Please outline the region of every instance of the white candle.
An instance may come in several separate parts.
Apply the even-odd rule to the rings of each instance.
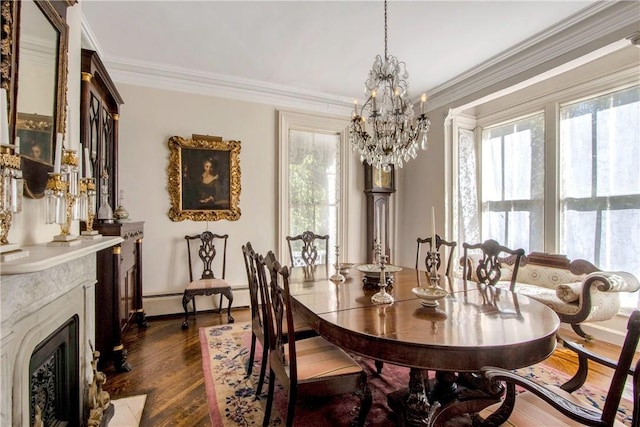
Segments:
[[[380,219],[381,211],[380,206],[377,206],[376,211],[376,244],[381,244],[380,235],[381,235],[380,224]]]
[[[60,173],[61,167],[62,148],[63,146],[63,136],[61,133],[57,133],[56,142],[55,156],[54,161],[54,173]]]
[[[383,205],[381,211],[382,211],[381,216],[380,226],[381,232],[381,236],[382,254],[385,255],[386,253],[385,236],[386,232],[385,221],[385,208]]]
[[[20,137],[16,136],[14,142],[15,146],[14,150],[14,154],[18,154],[20,151]]]
[[[435,210],[433,206],[432,207],[432,213],[431,217],[432,223],[432,244],[435,250],[436,238],[435,218]]]
[[[90,159],[88,147],[85,147],[84,150],[85,164],[84,177],[87,178],[92,178],[92,169],[91,171],[92,165]]]
[[[421,107],[421,114],[424,114],[424,105],[426,101],[427,97],[426,93],[423,93],[421,96],[420,109]]]
[[[83,158],[82,154],[83,150],[82,148],[82,144],[79,144],[78,157],[78,176],[80,177],[84,177],[83,170]]]
[[[7,108],[8,104],[7,97],[7,92],[5,88],[0,88],[0,93],[0,144],[5,145],[10,145],[9,135],[8,116]]]

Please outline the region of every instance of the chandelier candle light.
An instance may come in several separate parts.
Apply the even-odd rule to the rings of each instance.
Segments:
[[[8,124],[8,106],[6,89],[0,88],[0,95],[0,260],[4,262],[28,256],[30,251],[20,249],[18,245],[9,243],[8,238],[8,233],[11,226],[13,215],[22,212],[23,182],[19,152],[19,138],[15,137],[14,144],[10,143]]]
[[[406,64],[387,53],[387,1],[384,1],[384,58],[377,54],[365,84],[365,94],[368,98],[358,113],[357,99],[354,103],[354,110],[349,129],[349,138],[354,151],[359,151],[362,163],[366,161],[369,165],[389,172],[392,165],[403,167],[404,163],[416,157],[418,150],[418,140],[420,140],[420,148],[425,151],[428,147],[427,135],[430,125],[430,121],[423,111],[426,100],[426,94],[422,94],[420,104],[420,115],[414,119],[413,105],[408,98],[408,89]],[[368,107],[368,118],[364,118],[364,107]]]

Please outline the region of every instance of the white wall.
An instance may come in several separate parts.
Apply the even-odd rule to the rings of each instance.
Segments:
[[[277,193],[278,124],[277,110],[274,106],[116,83],[124,102],[120,112],[119,171],[119,188],[124,191],[123,204],[130,214],[130,219],[145,221],[145,235],[143,243],[144,296],[182,292],[188,277],[184,236],[206,230],[229,235],[226,279],[235,287],[246,287],[246,276],[240,246],[250,240],[255,250],[265,253],[269,250],[277,251],[278,198]],[[174,223],[167,215],[170,205],[167,183],[167,171],[169,155],[168,139],[175,134],[189,139],[193,133],[220,136],[225,140],[241,140],[240,164],[241,172],[240,219],[235,221],[196,222],[189,220]],[[348,184],[353,194],[349,211],[352,219],[364,218],[364,207],[361,183],[361,169],[350,166],[353,171]],[[147,315],[181,312],[181,296],[164,298],[145,298],[144,304]],[[249,301],[242,292],[235,292],[234,306],[247,305]],[[210,308],[213,299],[200,298],[198,302],[198,309]],[[358,252],[362,245],[355,241],[349,256],[359,257]],[[355,238],[361,234],[354,231]]]

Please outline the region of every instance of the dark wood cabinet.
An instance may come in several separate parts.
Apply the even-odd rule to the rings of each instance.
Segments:
[[[118,143],[119,107],[124,103],[100,58],[95,51],[83,49],[81,57],[81,121],[80,125],[81,139],[83,146],[88,148],[90,155],[90,159],[97,190],[96,194],[97,204],[95,212],[103,205],[105,197],[100,190],[103,183],[101,178],[106,172],[108,189],[108,202],[112,208],[116,205],[118,192]]]
[[[134,322],[139,327],[147,327],[146,318],[142,304],[143,283],[142,278],[142,245],[144,230],[144,222],[116,222],[109,224],[98,224],[94,227],[104,236],[119,236],[125,239],[122,243],[113,247],[100,251],[97,255],[98,280],[96,286],[96,349],[101,352],[101,364],[111,360],[119,371],[129,371],[131,367],[126,360],[126,351],[122,343],[122,335]]]

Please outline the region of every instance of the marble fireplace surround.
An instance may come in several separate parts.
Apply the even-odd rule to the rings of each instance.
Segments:
[[[52,333],[74,315],[78,315],[79,349],[80,408],[85,408],[84,399],[85,389],[92,379],[90,342],[95,342],[95,310],[96,252],[122,242],[121,237],[105,237],[95,240],[83,240],[80,245],[69,247],[50,247],[46,244],[36,245],[24,248],[30,251],[30,257],[0,263],[0,300],[1,304],[0,367],[0,426],[30,426],[29,377],[29,362],[34,349]]]

